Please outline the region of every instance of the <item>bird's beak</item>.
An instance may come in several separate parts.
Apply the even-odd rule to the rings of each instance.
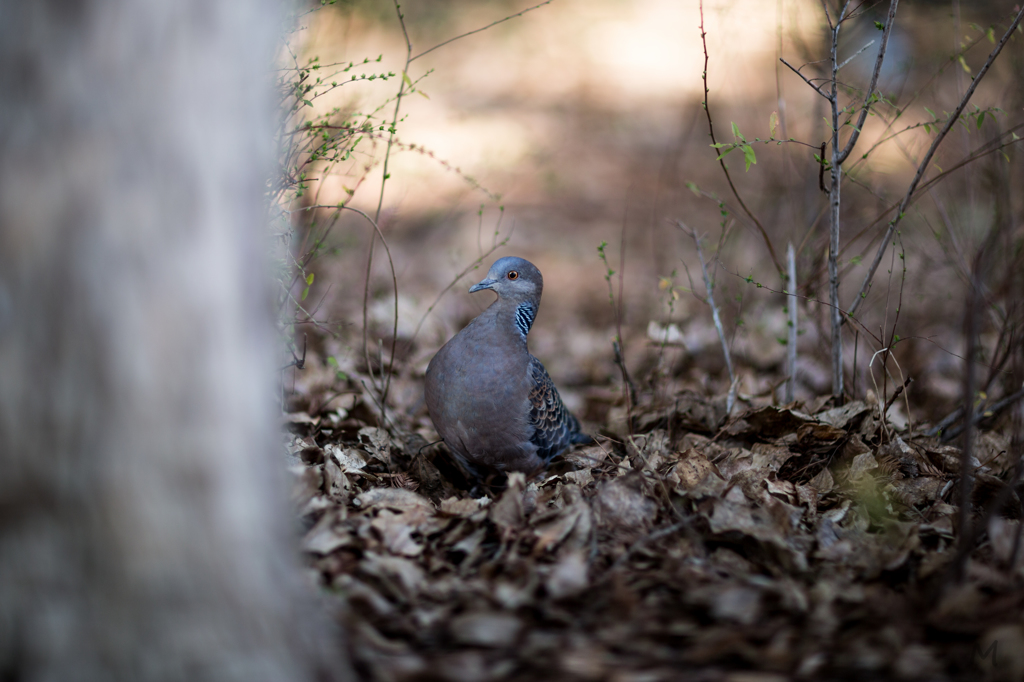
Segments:
[[[493,279],[487,278],[478,283],[470,288],[468,293],[473,293],[484,290],[489,289],[493,289],[497,281]]]

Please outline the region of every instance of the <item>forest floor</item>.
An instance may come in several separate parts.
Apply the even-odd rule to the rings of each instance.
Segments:
[[[358,671],[367,680],[607,680],[611,681],[849,679],[952,680],[1024,680],[1024,548],[1020,547],[1021,489],[1007,486],[1016,465],[1009,418],[982,425],[973,442],[969,530],[960,532],[962,440],[924,435],[929,424],[896,427],[876,401],[854,400],[838,407],[829,397],[780,406],[769,396],[740,396],[729,415],[725,395],[669,377],[639,389],[633,405],[622,391],[601,388],[588,392],[583,416],[597,443],[569,451],[532,479],[519,474],[483,483],[472,481],[437,440],[421,402],[422,372],[396,371],[389,390],[401,406],[381,415],[375,381],[358,362],[342,368],[323,351],[310,350],[303,371],[293,371],[288,399],[293,499],[304,527],[303,549],[313,573],[348,630],[351,656]]]

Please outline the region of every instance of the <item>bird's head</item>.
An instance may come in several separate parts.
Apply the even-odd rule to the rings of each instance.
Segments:
[[[539,270],[531,263],[523,258],[515,257],[504,257],[495,262],[488,272],[486,278],[469,289],[470,293],[487,289],[495,291],[500,299],[507,299],[513,301],[525,301],[530,300],[539,301],[543,287],[543,278]]]

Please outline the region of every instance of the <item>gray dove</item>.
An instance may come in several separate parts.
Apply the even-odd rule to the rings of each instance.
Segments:
[[[541,362],[528,352],[527,337],[538,310],[543,287],[542,274],[531,262],[517,257],[504,257],[495,262],[484,279],[469,289],[470,293],[491,289],[498,295],[496,300],[442,347],[429,363],[426,373],[425,398],[430,417],[438,432],[449,448],[464,464],[502,471],[533,472],[545,466],[556,456],[573,444],[590,442],[591,438],[580,430],[580,423],[565,407],[556,388]]]

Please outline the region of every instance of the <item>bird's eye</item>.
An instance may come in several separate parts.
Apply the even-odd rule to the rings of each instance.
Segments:
[[[508,279],[510,280],[514,280],[518,279],[519,275],[520,274],[516,271],[510,271],[507,275]]]

